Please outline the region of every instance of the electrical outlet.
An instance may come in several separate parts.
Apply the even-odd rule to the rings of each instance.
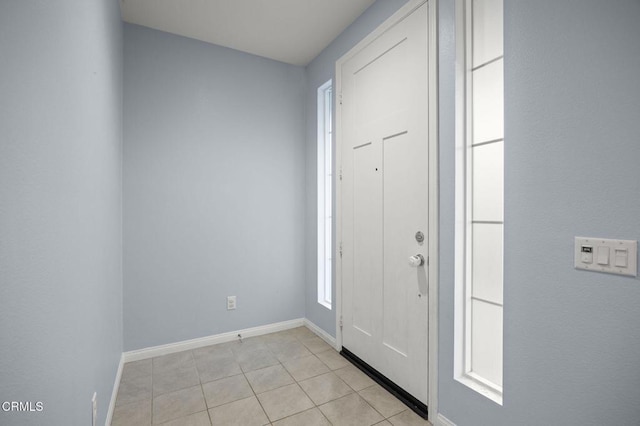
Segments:
[[[97,418],[97,392],[94,392],[92,399],[92,425],[95,426],[96,426]]]
[[[236,308],[236,296],[228,296],[227,299],[227,310],[235,310]]]

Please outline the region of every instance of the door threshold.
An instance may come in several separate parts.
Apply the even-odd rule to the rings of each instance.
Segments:
[[[392,381],[351,352],[343,346],[340,354],[363,372],[388,391],[418,415],[428,421],[428,409],[427,405],[420,401],[405,390]]]

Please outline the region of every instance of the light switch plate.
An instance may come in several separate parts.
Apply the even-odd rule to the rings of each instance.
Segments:
[[[589,237],[575,237],[574,258],[574,265],[576,269],[580,269],[599,272],[623,275],[637,277],[637,240],[618,240]]]

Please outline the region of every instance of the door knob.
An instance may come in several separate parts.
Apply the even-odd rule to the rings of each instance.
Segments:
[[[416,267],[423,266],[425,262],[425,260],[422,254],[417,254],[409,257],[409,262],[410,266]]]

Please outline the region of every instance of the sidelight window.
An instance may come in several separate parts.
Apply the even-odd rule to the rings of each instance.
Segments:
[[[457,61],[456,212],[456,297],[455,379],[502,405],[503,385],[503,299],[504,161],[503,4],[503,0],[457,0]]]
[[[317,127],[318,131],[317,142],[317,197],[317,222],[318,226],[317,235],[318,246],[317,244],[318,298],[318,303],[330,309],[332,302],[332,265],[333,261],[332,240],[332,182],[333,178],[332,167],[332,81],[329,80],[317,89]]]

